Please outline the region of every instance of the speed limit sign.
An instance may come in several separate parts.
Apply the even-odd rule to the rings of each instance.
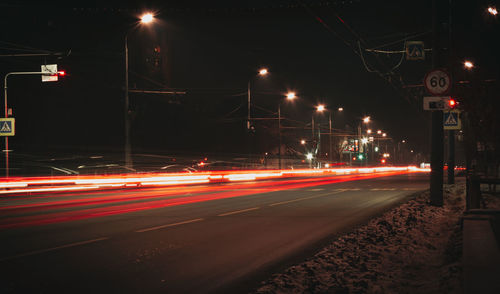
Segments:
[[[424,79],[424,85],[426,89],[430,94],[435,95],[441,95],[446,93],[450,90],[451,86],[451,79],[449,74],[443,69],[434,69],[427,73]]]

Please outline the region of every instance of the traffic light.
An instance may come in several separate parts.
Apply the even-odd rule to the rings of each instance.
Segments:
[[[455,99],[451,98],[448,101],[448,108],[450,109],[454,109],[457,105],[457,101]]]

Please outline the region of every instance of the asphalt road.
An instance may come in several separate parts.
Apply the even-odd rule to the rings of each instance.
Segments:
[[[200,186],[140,189],[112,190],[101,192],[69,193],[7,196],[0,198],[0,293],[238,293],[245,293],[255,288],[261,280],[268,278],[273,273],[310,256],[340,233],[345,232],[405,200],[418,191],[427,189],[429,176],[423,172],[404,175],[320,177]]]

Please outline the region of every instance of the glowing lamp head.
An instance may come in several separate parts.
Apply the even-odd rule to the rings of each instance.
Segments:
[[[497,7],[488,7],[487,12],[494,16],[495,16],[499,13],[498,12],[496,8]]]
[[[263,68],[259,70],[259,75],[264,76],[268,74],[268,70],[265,68]]]
[[[291,100],[295,99],[296,97],[296,96],[295,92],[288,92],[286,95],[286,99]]]
[[[474,68],[474,64],[471,61],[467,60],[466,61],[465,60],[463,64],[465,68],[465,69],[470,70]]]
[[[307,155],[306,153],[306,157],[308,160],[312,160],[313,158],[313,154],[312,153],[308,153]]]
[[[371,128],[370,130],[369,128],[367,131],[368,134],[371,134],[372,132]]]
[[[319,112],[323,112],[325,110],[325,106],[323,105],[318,105],[317,107],[316,105],[316,110]]]
[[[146,13],[141,16],[141,23],[145,24],[149,24],[149,23],[153,22],[154,18],[154,15],[151,13]]]
[[[339,107],[338,110],[340,112],[342,112],[344,110],[343,107]]]
[[[299,142],[303,145],[307,144],[306,143],[306,141],[304,140],[302,140]]]
[[[380,134],[378,135],[382,134],[382,131],[381,130],[377,130],[377,134]]]
[[[362,144],[367,144],[368,142],[368,138],[362,138],[361,140]]]
[[[365,123],[369,123],[370,121],[370,116],[367,116],[363,118],[363,122]]]
[[[385,137],[388,135],[385,133],[383,133],[382,136]]]

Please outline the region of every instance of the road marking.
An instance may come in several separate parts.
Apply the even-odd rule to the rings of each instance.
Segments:
[[[255,207],[251,208],[235,211],[225,213],[217,215],[221,217],[224,216],[232,215],[245,212],[250,211],[256,210],[260,208],[261,207]]]
[[[192,223],[204,220],[203,218],[197,218],[199,219],[194,219],[180,222],[176,223],[174,223],[158,226],[147,228],[135,231],[135,232],[140,233],[149,231],[156,230],[164,228],[176,226],[186,224]]]
[[[323,191],[326,189],[322,188],[318,188],[314,189],[308,189],[308,191]]]
[[[370,189],[370,191],[394,191],[398,189],[395,188],[374,188]]]
[[[79,246],[97,242],[109,239],[109,237],[102,237],[100,238],[84,241],[68,244],[50,248],[33,251],[25,253],[12,256],[6,257],[0,259],[0,262],[13,259],[34,255],[57,250],[62,249]]]
[[[268,205],[272,207],[274,206],[291,203],[305,200],[322,197],[325,196],[337,194],[342,192],[343,191],[340,191],[336,192],[330,192],[322,194],[310,196],[308,197],[296,199],[285,201],[270,204]]]

